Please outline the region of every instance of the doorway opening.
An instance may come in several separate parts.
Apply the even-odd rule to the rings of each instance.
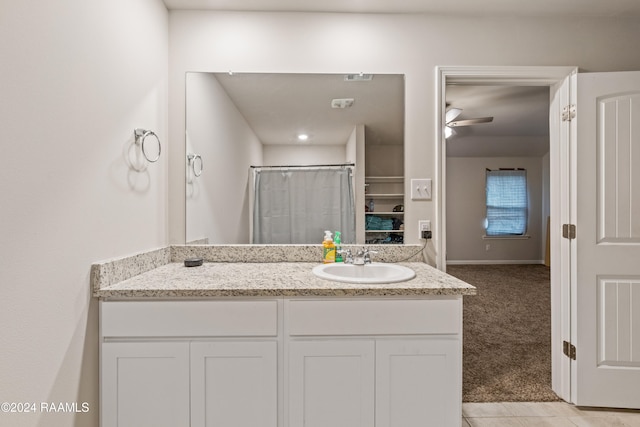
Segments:
[[[447,223],[449,215],[447,203],[448,176],[447,171],[447,157],[449,145],[445,136],[446,123],[445,114],[447,107],[447,88],[464,85],[508,87],[543,87],[550,94],[563,82],[565,78],[576,71],[576,67],[438,67],[437,78],[436,137],[439,142],[437,155],[439,184],[438,189],[440,195],[436,209],[438,226],[436,236],[437,254],[436,259],[437,267],[446,272],[448,255],[447,249],[449,238],[447,231]],[[562,337],[569,325],[568,310],[562,310],[563,299],[560,287],[560,276],[558,272],[563,266],[556,265],[552,267],[551,282],[551,344],[552,389],[561,399],[570,400],[570,371],[568,361],[562,359]],[[549,173],[552,178],[560,175],[559,139],[552,128],[549,140]],[[549,210],[551,219],[559,217],[560,201],[560,191],[550,189]],[[559,237],[552,233],[550,240],[553,266],[554,248],[560,248]],[[557,101],[551,100],[547,118],[554,117],[555,110],[560,108]],[[491,251],[491,242],[483,244],[488,246]]]
[[[451,131],[445,133],[447,141],[446,179],[447,187],[447,268],[449,273],[476,286],[479,294],[464,301],[463,402],[507,402],[520,401],[543,402],[559,400],[551,388],[551,337],[550,274],[545,262],[547,251],[547,223],[549,213],[549,88],[544,86],[466,85],[448,85],[446,89],[447,120],[454,113],[458,116],[446,125]]]

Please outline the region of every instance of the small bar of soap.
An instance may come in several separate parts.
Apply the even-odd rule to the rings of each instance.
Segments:
[[[195,267],[203,265],[203,258],[188,258],[190,259],[185,259],[184,262],[185,267]]]

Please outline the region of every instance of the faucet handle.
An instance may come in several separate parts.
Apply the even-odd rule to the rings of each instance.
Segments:
[[[366,263],[372,263],[370,255],[373,254],[377,254],[378,252],[374,250],[365,249],[364,252],[363,256],[365,264]]]
[[[342,249],[338,251],[339,253],[343,255],[345,264],[346,263],[353,263],[353,255],[350,249],[346,248],[348,249]]]

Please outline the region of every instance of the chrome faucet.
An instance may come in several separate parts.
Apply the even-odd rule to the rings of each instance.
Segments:
[[[343,255],[343,262],[347,264],[353,264],[354,262],[353,254],[352,253],[350,249],[342,249],[338,252]]]
[[[373,254],[377,253],[377,251],[370,250],[366,248],[362,248],[362,249],[358,251],[353,259],[353,264],[356,265],[363,265],[372,263],[370,255]]]

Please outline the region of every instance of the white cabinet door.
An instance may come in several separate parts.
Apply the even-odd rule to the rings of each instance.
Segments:
[[[292,341],[289,345],[288,427],[372,427],[374,423],[374,392],[375,388],[374,369],[375,346],[373,340],[319,340],[315,341]]]
[[[240,342],[236,341],[218,341],[216,342],[192,342],[191,347],[191,389],[192,427],[216,426],[233,427],[276,427],[278,422],[277,416],[278,400],[278,382],[277,341]]]
[[[459,339],[450,339],[437,338],[427,339],[379,340],[376,343],[376,427],[400,426],[405,427],[437,427],[460,426],[461,414],[461,344]]]
[[[102,380],[101,411],[102,427],[170,427],[189,426],[189,344],[181,342],[110,343],[102,343]]]

